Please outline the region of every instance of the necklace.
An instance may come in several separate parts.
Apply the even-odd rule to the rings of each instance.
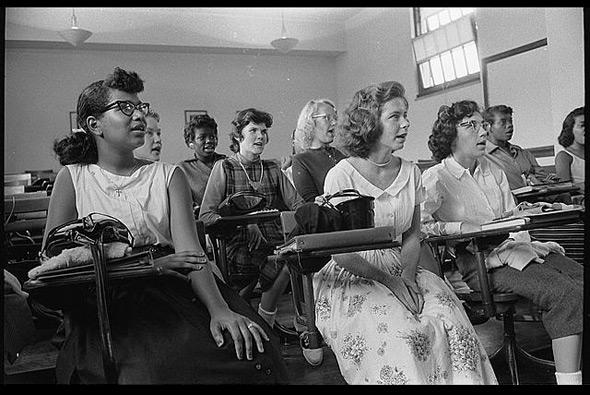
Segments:
[[[103,169],[99,166],[99,170],[110,183],[114,187],[114,191],[118,198],[119,197],[120,197],[123,190],[124,186],[116,183],[107,175]],[[140,164],[138,161],[133,167],[130,172],[126,175],[125,176],[127,177],[131,175],[139,168]]]
[[[238,156],[236,156],[237,159],[245,174],[247,178],[249,183],[257,193],[262,186],[262,181],[264,173],[264,167],[261,161],[261,174],[260,179],[258,182],[254,181],[251,180],[244,166]]]
[[[388,165],[392,162],[393,158],[393,155],[391,155],[388,161],[387,161],[383,163],[378,163],[371,160],[368,157],[364,159],[368,160],[367,161],[375,166],[380,167],[384,167]]]

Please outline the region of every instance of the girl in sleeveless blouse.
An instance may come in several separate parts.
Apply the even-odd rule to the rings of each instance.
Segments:
[[[151,162],[134,158],[133,150],[143,144],[149,104],[141,102],[137,94],[143,90],[143,82],[136,73],[116,68],[113,74],[86,87],[79,96],[77,107],[78,122],[83,131],[75,133],[55,142],[54,149],[63,167],[58,174],[50,201],[45,235],[56,226],[96,211],[114,215],[129,228],[134,237],[134,248],[158,244],[174,248],[174,253],[154,261],[166,275],[147,280],[133,280],[110,284],[109,314],[117,372],[116,382],[120,384],[173,384],[287,383],[286,370],[280,354],[278,342],[266,324],[245,301],[212,274],[211,266],[199,243],[191,207],[191,196],[184,173],[174,165],[161,162]],[[69,323],[66,339],[58,357],[56,374],[58,383],[104,383],[106,379],[102,366],[96,309],[88,292],[67,295],[68,301],[62,307]]]
[[[575,185],[580,187],[580,193],[584,195],[585,179],[585,150],[584,107],[579,107],[570,112],[564,120],[562,130],[558,138],[558,143],[565,148],[556,154],[555,161],[557,176],[563,180],[571,180]]]

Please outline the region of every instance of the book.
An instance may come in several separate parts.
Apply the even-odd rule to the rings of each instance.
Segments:
[[[318,233],[301,235],[296,236],[276,249],[276,254],[281,254],[303,252],[308,252],[317,250],[362,245],[367,245],[368,250],[372,244],[385,243],[394,241],[396,237],[394,228],[390,226],[384,226],[382,227]]]
[[[525,225],[531,221],[528,217],[512,217],[496,220],[481,224],[481,230],[484,231],[496,229],[511,228],[515,226],[520,226]]]
[[[515,195],[531,192],[535,190],[535,187],[531,186],[532,185],[529,185],[521,187],[514,189],[510,191]]]

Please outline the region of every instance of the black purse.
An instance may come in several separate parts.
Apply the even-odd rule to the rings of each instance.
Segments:
[[[345,189],[330,195],[325,196],[323,205],[331,208],[339,212],[341,219],[341,230],[348,230],[370,228],[374,228],[374,197],[363,195],[358,191],[354,189]],[[351,197],[353,198],[334,205],[331,200],[345,197]]]
[[[45,246],[41,253],[42,256],[49,258],[59,255],[65,249],[73,248],[78,246],[89,245],[100,243],[122,242],[127,244],[133,246],[134,239],[129,229],[120,221],[116,218],[105,214],[94,212],[85,217],[67,222],[52,229],[48,234]]]
[[[242,191],[230,195],[218,205],[218,212],[222,217],[229,216],[234,216],[247,214],[264,209],[266,203],[266,199],[264,195],[258,192],[252,191]]]

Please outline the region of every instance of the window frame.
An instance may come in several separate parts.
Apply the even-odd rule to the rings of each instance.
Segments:
[[[456,78],[451,81],[447,81],[424,89],[423,77],[420,68],[420,63],[417,62],[413,46],[412,47],[416,73],[416,78],[418,86],[418,91],[417,98],[428,96],[444,91],[451,88],[455,88],[472,84],[472,83],[481,81],[481,59],[479,59],[479,52],[477,30],[474,11],[469,17],[470,23],[474,38],[473,43],[474,41],[478,53],[479,71],[462,77]],[[421,19],[420,14],[420,7],[412,7],[413,26],[412,33],[412,39],[419,37],[430,32],[422,33]],[[449,48],[436,54],[439,56],[445,52],[452,50],[454,48]],[[447,9],[451,7],[443,7]]]

